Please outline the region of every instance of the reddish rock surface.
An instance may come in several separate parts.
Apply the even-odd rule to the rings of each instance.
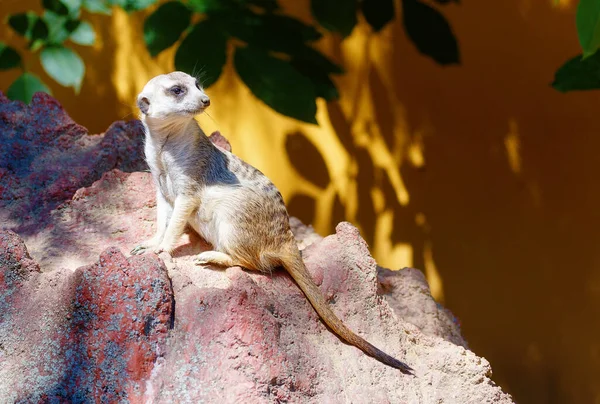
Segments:
[[[221,148],[230,152],[232,151],[232,148],[228,140],[217,131],[217,132],[212,133],[209,137],[209,138],[212,142],[212,143]]]
[[[460,403],[513,402],[492,381],[488,362],[468,350],[453,315],[434,302],[422,273],[416,270],[389,271],[377,267],[357,229],[347,223],[339,224],[334,235],[323,238],[294,218],[291,222],[308,268],[335,311],[357,333],[414,368],[416,376],[407,376],[382,364],[341,341],[324,326],[291,278],[281,270],[267,276],[235,268],[223,269],[193,266],[193,256],[209,247],[195,234],[185,235],[171,258],[152,254],[127,258],[122,254],[153,233],[155,208],[153,187],[149,173],[108,170],[89,186],[76,190],[71,199],[60,204],[56,195],[41,187],[45,217],[33,229],[20,227],[19,215],[32,210],[18,198],[4,204],[12,218],[2,226],[26,230],[18,234],[6,229],[0,232],[0,402],[86,402],[179,403],[214,402],[270,403],[274,402],[331,403],[367,402],[380,403]],[[22,189],[29,188],[37,165],[27,164],[11,173]],[[230,147],[221,135],[212,137],[222,147]],[[66,165],[61,167],[55,178],[65,178]],[[48,118],[65,115],[57,109]]]
[[[115,122],[104,134],[90,135],[86,129],[73,121],[54,98],[44,93],[36,93],[30,105],[8,100],[0,91],[0,221],[22,234],[33,234],[49,212],[63,202],[71,198],[77,189],[90,185],[104,173],[114,168],[124,171],[142,171],[147,167],[143,157],[143,131],[141,123],[137,120]]]
[[[74,271],[60,270],[42,273],[30,257],[22,240],[12,231],[1,231],[0,236],[0,372],[0,402],[116,402],[124,400],[143,403],[147,388],[147,384],[157,361],[163,356],[169,329],[173,326],[174,303],[171,285],[165,266],[158,258],[149,256],[127,258],[114,246],[102,252],[97,262]]]

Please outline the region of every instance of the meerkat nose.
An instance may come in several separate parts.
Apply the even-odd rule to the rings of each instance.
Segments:
[[[202,104],[204,107],[208,107],[210,105],[210,101],[209,97],[205,96],[202,96],[200,100]]]

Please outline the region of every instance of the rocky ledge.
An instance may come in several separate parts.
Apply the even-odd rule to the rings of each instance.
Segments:
[[[196,403],[200,402],[405,403],[511,403],[511,398],[492,382],[490,364],[469,350],[451,313],[434,302],[422,272],[412,269],[393,271],[377,267],[357,229],[348,223],[339,223],[334,234],[323,238],[295,219],[291,220],[308,269],[337,314],[358,334],[413,367],[415,376],[407,376],[380,363],[339,340],[321,322],[291,278],[281,270],[265,276],[236,267],[225,269],[194,266],[193,256],[209,247],[193,232],[185,236],[171,258],[152,254],[130,257],[123,253],[153,233],[155,209],[153,185],[141,157],[141,129],[138,122],[116,123],[103,135],[90,135],[68,117],[57,102],[47,95],[36,95],[31,106],[9,101],[0,94],[0,343],[0,402],[101,402]],[[215,134],[212,139],[221,147],[230,147],[223,137]]]

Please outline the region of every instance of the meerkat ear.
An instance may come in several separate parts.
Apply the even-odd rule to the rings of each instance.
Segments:
[[[139,108],[143,114],[147,114],[149,110],[150,103],[148,99],[148,98],[140,96],[139,98],[138,96],[138,100],[137,104]]]

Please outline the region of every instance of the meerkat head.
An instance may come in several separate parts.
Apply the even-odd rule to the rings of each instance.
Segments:
[[[162,120],[169,119],[191,119],[196,115],[200,113],[210,105],[210,98],[204,93],[203,89],[195,78],[183,72],[172,72],[172,73],[160,75],[153,78],[147,83],[137,98],[137,104],[142,114],[142,118],[154,118]]]

